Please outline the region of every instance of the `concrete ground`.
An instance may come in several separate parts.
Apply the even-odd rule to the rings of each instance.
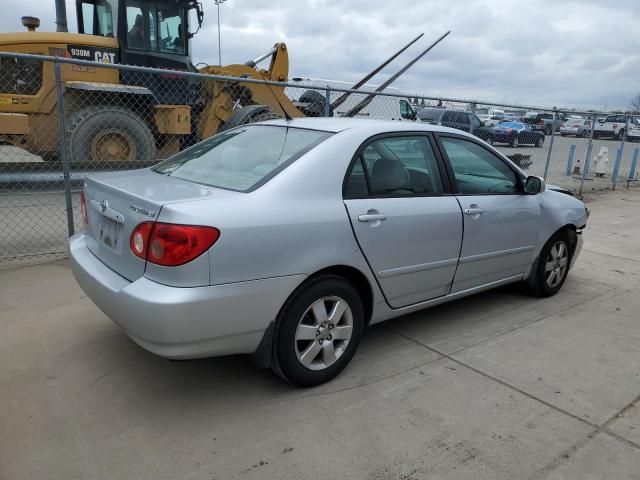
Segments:
[[[170,363],[138,348],[83,295],[64,262],[0,271],[0,480],[29,479],[305,479],[309,478],[390,479],[454,478],[483,479],[640,479],[640,221],[640,190],[623,190],[600,195],[589,204],[593,212],[585,237],[585,249],[562,291],[551,299],[531,299],[508,287],[388,322],[370,329],[351,365],[334,381],[312,389],[295,389],[241,357]]]

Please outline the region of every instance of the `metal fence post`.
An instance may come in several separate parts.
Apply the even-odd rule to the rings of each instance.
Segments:
[[[473,122],[472,120],[475,116],[476,107],[476,103],[472,101],[471,106],[471,115],[469,129],[469,133],[473,134],[474,133]]]
[[[552,151],[554,143],[555,133],[556,118],[558,114],[556,110],[554,110],[552,124],[551,139],[547,155],[543,177],[547,181],[548,170],[551,158]]]
[[[324,115],[325,117],[329,117],[331,112],[331,106],[330,91],[330,87],[327,86],[325,90],[325,98],[324,111]]]
[[[63,164],[63,176],[67,218],[68,230],[69,236],[74,235],[74,230],[73,207],[71,193],[70,170],[68,151],[68,147],[66,137],[66,128],[64,110],[64,97],[60,63],[56,61],[54,64],[54,72],[56,88],[56,96],[59,132],[59,146]]]
[[[630,117],[627,116],[627,120],[625,126],[624,132],[620,141],[620,143],[616,153],[616,159],[614,165],[614,169],[612,175],[612,190],[615,191],[618,174],[619,168],[624,150],[625,140],[629,127]]]
[[[571,144],[569,150],[566,175],[569,176],[572,174],[573,169],[573,165],[576,149],[577,148],[576,144]]]
[[[632,160],[628,177],[628,182],[633,181],[635,180],[637,167],[638,157],[640,153],[640,148],[636,147],[633,153]]]
[[[597,115],[593,115],[588,146],[587,149],[586,156],[583,168],[579,190],[578,195],[580,197],[582,197],[584,184],[590,161],[593,145],[593,136],[596,125],[597,119]]]
[[[618,177],[619,169],[622,157],[623,150],[622,147],[617,148],[616,157],[614,164],[612,175],[612,190],[614,190],[615,191],[617,179]]]

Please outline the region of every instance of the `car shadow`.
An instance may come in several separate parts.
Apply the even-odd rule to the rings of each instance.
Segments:
[[[461,299],[451,303],[406,315],[369,327],[363,337],[358,351],[347,368],[336,379],[323,385],[307,389],[300,389],[292,386],[267,369],[256,367],[248,355],[174,361],[165,359],[144,350],[132,341],[115,325],[105,325],[100,334],[98,359],[82,358],[81,364],[98,361],[104,364],[88,384],[89,389],[96,394],[102,391],[135,386],[127,395],[135,395],[136,401],[141,403],[157,401],[158,391],[162,392],[163,401],[178,404],[185,408],[204,402],[217,403],[259,394],[266,400],[276,401],[311,395],[323,395],[370,385],[442,359],[441,355],[425,347],[426,343],[439,342],[450,343],[455,346],[444,348],[447,352],[456,350],[456,337],[473,325],[473,336],[464,340],[473,343],[483,339],[483,324],[494,322],[508,311],[537,300],[522,295],[517,287],[507,286],[482,294]],[[506,319],[502,324],[502,329],[510,327]],[[495,335],[494,330],[489,329],[485,335]],[[461,342],[460,348],[464,348],[465,342]]]

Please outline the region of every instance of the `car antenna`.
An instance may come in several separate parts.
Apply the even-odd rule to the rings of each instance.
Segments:
[[[347,112],[344,116],[347,117],[353,117],[369,104],[372,101],[376,94],[382,91],[413,65],[447,36],[452,32],[449,30],[442,35],[427,48],[401,69],[382,84],[375,89],[374,93],[368,95],[359,103]]]
[[[255,68],[255,69],[265,83],[275,100],[278,104],[283,112],[286,121],[291,121],[293,119],[286,110],[271,87],[267,80],[263,75],[259,68],[257,67],[257,63],[265,59],[266,58],[275,54],[277,46],[268,53],[262,56],[255,60],[252,60],[246,63],[246,65]]]

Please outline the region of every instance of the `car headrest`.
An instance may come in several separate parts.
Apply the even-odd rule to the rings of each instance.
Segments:
[[[372,168],[371,177],[372,190],[376,193],[382,193],[397,190],[406,189],[409,185],[409,173],[401,162],[396,160],[382,159],[378,159]]]

